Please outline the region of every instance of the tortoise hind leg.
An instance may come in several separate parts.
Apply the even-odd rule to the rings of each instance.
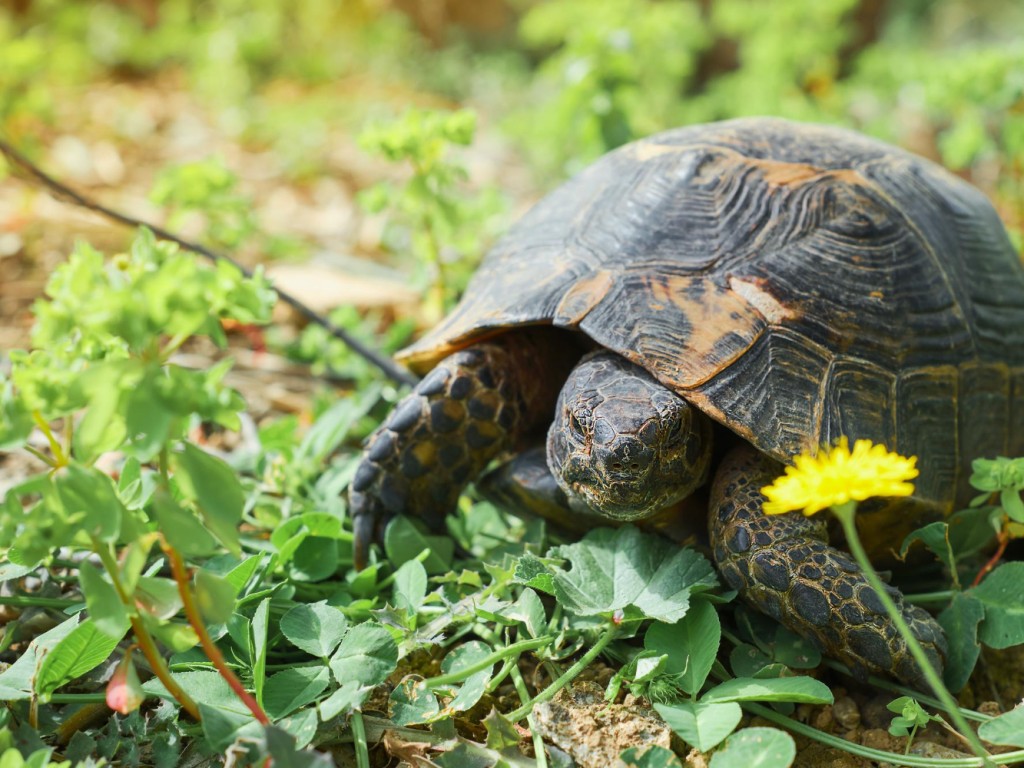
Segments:
[[[848,664],[859,677],[873,672],[887,675],[923,690],[929,690],[924,676],[858,565],[845,553],[829,546],[825,522],[798,512],[769,516],[762,512],[764,497],[760,489],[774,480],[781,472],[781,465],[743,445],[726,456],[712,486],[709,510],[709,525],[713,555],[725,580],[755,607],[811,641],[825,653]],[[925,610],[904,603],[901,593],[891,586],[888,591],[937,669],[941,672],[947,645],[940,626]]]
[[[510,449],[545,419],[550,420],[560,382],[574,358],[538,333],[507,334],[501,341],[481,343],[446,357],[394,409],[385,421],[369,438],[349,489],[349,507],[354,529],[354,552],[357,569],[365,566],[370,543],[381,538],[386,523],[397,514],[408,514],[422,519],[435,530],[441,527],[445,516],[453,509],[462,490],[497,454]]]

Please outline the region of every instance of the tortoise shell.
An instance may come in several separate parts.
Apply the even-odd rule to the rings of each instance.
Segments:
[[[538,203],[488,253],[457,308],[429,334],[399,355],[415,370],[426,371],[451,351],[514,327],[545,324],[575,330],[648,370],[654,377],[763,452],[781,461],[841,437],[870,439],[919,460],[918,498],[948,507],[969,497],[970,460],[979,456],[1024,454],[1024,268],[991,204],[979,191],[928,160],[846,130],[774,119],[744,119],[667,131],[611,152]]]

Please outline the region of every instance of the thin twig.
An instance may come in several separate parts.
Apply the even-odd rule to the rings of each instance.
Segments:
[[[16,167],[66,201],[124,225],[132,227],[145,227],[152,231],[158,238],[175,243],[180,247],[214,261],[224,261],[233,265],[249,278],[253,272],[227,256],[216,253],[201,245],[184,239],[160,227],[109,208],[72,189],[41,170],[4,139],[0,137],[0,152]],[[386,356],[372,349],[286,291],[274,287],[279,298],[308,320],[321,326],[359,355],[378,368],[387,376],[398,383],[413,385],[418,381],[412,374],[392,361]]]

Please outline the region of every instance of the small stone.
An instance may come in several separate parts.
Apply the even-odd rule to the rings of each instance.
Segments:
[[[860,711],[858,706],[854,699],[848,696],[839,696],[835,701],[832,708],[833,712],[833,717],[840,726],[848,730],[852,730],[860,725],[861,719]]]

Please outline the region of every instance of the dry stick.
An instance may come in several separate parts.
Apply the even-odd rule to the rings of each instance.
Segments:
[[[14,165],[68,202],[96,213],[122,224],[133,227],[146,227],[161,239],[172,242],[189,251],[196,253],[214,261],[220,260],[232,264],[248,277],[252,277],[252,271],[228,257],[214,252],[201,245],[185,240],[162,228],[108,208],[75,191],[42,171],[4,139],[0,138],[0,151]],[[382,354],[370,348],[325,317],[319,314],[289,293],[279,288],[273,287],[279,298],[307,319],[321,326],[359,355],[378,368],[387,376],[398,383],[415,385],[417,378]]]

